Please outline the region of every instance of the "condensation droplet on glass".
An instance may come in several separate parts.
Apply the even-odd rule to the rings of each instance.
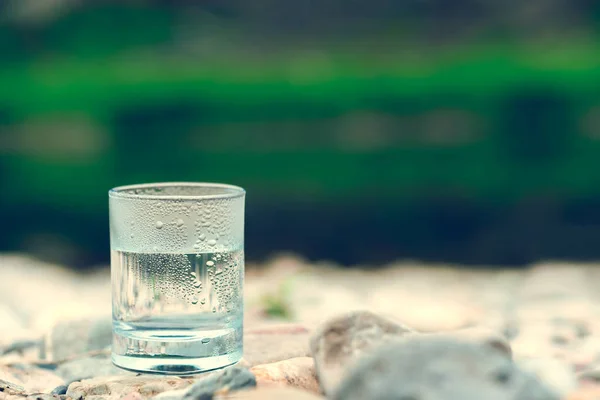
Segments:
[[[130,238],[134,239],[132,238],[134,238],[134,234],[132,234],[134,233],[130,234]]]
[[[212,312],[215,313],[216,313],[217,309],[216,311],[216,307],[213,307]]]
[[[198,303],[198,299],[193,299],[191,302],[191,304],[196,305]]]
[[[215,246],[217,242],[215,239],[210,239],[207,243],[209,244],[207,245],[214,246]]]
[[[177,219],[176,224],[179,228],[180,227],[184,225],[184,223],[183,219]]]
[[[210,260],[206,262],[206,265],[210,267],[214,266],[214,261]]]
[[[162,221],[158,220],[160,221],[156,221],[156,227],[157,229],[161,229],[163,226],[164,225]]]
[[[202,344],[208,344],[210,342],[210,338],[203,338],[201,341]]]
[[[204,298],[201,299],[201,303],[203,306],[206,302],[206,299]]]
[[[199,241],[204,241],[206,239],[206,235],[204,234],[200,234],[200,236],[198,238]]]

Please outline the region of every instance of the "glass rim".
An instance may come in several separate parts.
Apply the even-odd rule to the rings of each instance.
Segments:
[[[109,190],[109,198],[122,199],[159,200],[197,200],[226,199],[243,197],[246,192],[242,187],[229,184],[206,182],[159,182],[155,183],[147,183],[118,186]],[[222,189],[222,193],[212,194],[179,194],[175,195],[153,194],[139,194],[129,192],[136,189],[145,189],[164,188],[166,187],[184,187],[201,188]]]

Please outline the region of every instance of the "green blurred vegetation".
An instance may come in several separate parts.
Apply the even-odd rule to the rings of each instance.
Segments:
[[[0,248],[39,252],[75,265],[106,261],[107,251],[106,190],[120,184],[168,180],[219,181],[240,184],[248,189],[248,245],[250,257],[261,257],[278,250],[294,250],[316,258],[332,258],[344,263],[388,261],[397,257],[416,257],[465,262],[520,263],[546,257],[590,258],[600,256],[593,243],[600,231],[600,116],[600,48],[596,39],[600,8],[586,2],[564,3],[526,25],[518,14],[499,24],[500,10],[484,10],[478,2],[459,1],[451,11],[437,1],[425,10],[379,1],[366,10],[353,3],[357,17],[369,10],[369,24],[359,23],[360,19],[334,19],[337,2],[322,19],[283,8],[264,21],[267,8],[257,11],[239,2],[208,3],[196,8],[185,2],[103,2],[94,5],[65,1],[64,10],[6,7],[0,31],[0,190],[0,216],[5,223]],[[560,13],[587,17],[568,27],[561,25]],[[537,27],[535,35],[515,28],[523,26]],[[289,27],[278,20],[281,15],[288,16]],[[508,21],[522,21],[502,31]]]

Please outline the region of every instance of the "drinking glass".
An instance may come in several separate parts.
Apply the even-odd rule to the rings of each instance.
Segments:
[[[244,211],[245,191],[238,186],[210,183],[156,183],[118,187],[109,191],[113,326],[112,360],[115,365],[129,370],[182,375],[210,370],[233,364],[241,359],[243,350]]]

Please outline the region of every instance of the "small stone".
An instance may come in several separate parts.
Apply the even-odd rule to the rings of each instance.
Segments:
[[[258,388],[254,390],[245,390],[222,396],[216,396],[215,400],[324,400],[326,398],[297,389],[291,388],[269,387],[271,388]]]
[[[58,386],[50,392],[52,393],[50,394],[57,395],[66,395],[68,388],[68,386],[66,385],[62,385]]]
[[[72,383],[69,387],[67,393],[67,397],[76,400],[86,399],[87,400],[107,400],[118,399],[136,392],[142,395],[142,397],[151,397],[160,393],[188,387],[194,380],[190,378],[151,376],[135,376],[131,377],[117,376],[112,377],[101,377]]]
[[[533,374],[542,382],[552,389],[562,397],[567,395],[576,389],[577,385],[577,378],[571,366],[560,360],[549,357],[541,357],[539,358],[522,360],[517,363],[522,369]]]
[[[315,370],[313,357],[300,357],[274,363],[255,366],[250,371],[255,375],[257,382],[257,386],[260,387],[279,385],[294,387],[315,393],[320,393],[320,389]]]
[[[470,400],[559,400],[558,396],[529,373],[524,372],[502,353],[489,347],[460,340],[424,335],[414,335],[387,343],[359,360],[347,373],[337,389],[331,397],[336,400],[355,400],[416,399],[439,400],[453,399]]]
[[[241,367],[231,367],[217,372],[197,381],[194,385],[189,388],[184,397],[185,400],[210,400],[216,394],[226,394],[237,390],[256,387],[256,380],[254,376],[248,369]]]
[[[324,324],[312,337],[310,343],[311,351],[315,361],[316,370],[322,390],[329,397],[342,379],[345,371],[363,354],[389,340],[407,335],[414,334],[413,330],[394,321],[377,315],[368,311],[358,311],[335,318]]]

